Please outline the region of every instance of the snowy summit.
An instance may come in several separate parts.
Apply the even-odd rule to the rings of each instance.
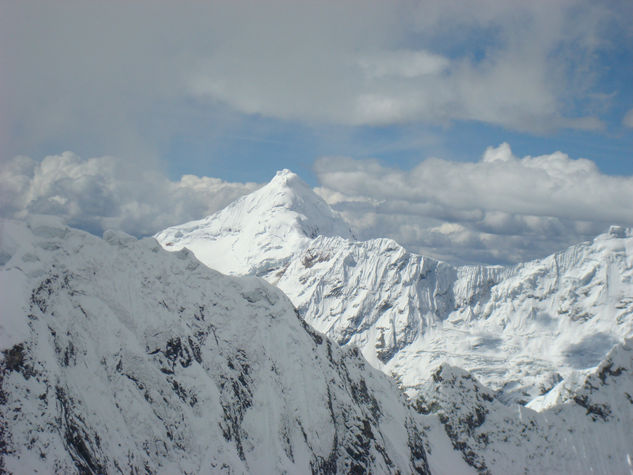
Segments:
[[[615,344],[633,335],[633,231],[615,226],[592,242],[582,243],[545,258],[512,266],[454,266],[409,252],[389,238],[357,242],[342,219],[296,175],[286,170],[279,172],[269,184],[203,220],[167,229],[155,237],[167,249],[190,248],[204,264],[232,274],[257,274],[280,288],[292,301],[306,321],[343,345],[358,346],[371,364],[389,374],[396,374],[411,394],[444,362],[466,369],[499,394],[502,400],[526,403],[551,389],[562,379],[597,366]]]
[[[190,249],[203,262],[210,267],[224,273],[235,274],[255,274],[260,275],[270,269],[281,267],[296,252],[304,248],[317,235],[353,237],[349,226],[293,172],[286,169],[277,172],[271,182],[254,192],[239,199],[222,210],[203,219],[168,228],[154,236],[168,250]]]

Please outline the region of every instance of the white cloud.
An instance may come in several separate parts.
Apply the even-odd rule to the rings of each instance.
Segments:
[[[595,128],[602,126],[591,110],[575,109],[574,101],[594,85],[596,68],[589,67],[607,38],[605,26],[619,15],[619,6],[582,0],[539,2],[487,0],[481,2],[433,1],[300,2],[285,0],[233,2],[163,1],[108,2],[65,0],[49,1],[24,0],[5,4],[0,19],[0,43],[11,46],[0,50],[3,67],[0,94],[6,138],[14,144],[13,149],[30,150],[29,145],[52,143],[128,156],[153,153],[176,129],[196,127],[200,115],[220,128],[227,120],[218,120],[222,104],[238,112],[276,118],[355,125],[412,122],[444,123],[456,119],[481,121],[519,130],[549,130],[556,127]]]
[[[375,161],[362,161],[341,157],[319,159],[314,166],[321,185],[318,192],[348,219],[362,238],[389,236],[412,249],[456,262],[514,262],[550,253],[603,232],[612,224],[633,226],[630,204],[633,200],[633,177],[615,177],[602,174],[593,162],[585,159],[573,159],[561,152],[540,156],[519,158],[513,155],[509,145],[504,143],[497,147],[489,147],[477,163],[454,162],[432,158],[421,162],[411,171],[386,167]]]
[[[633,226],[629,203],[633,203],[633,177],[615,177],[602,174],[591,160],[571,158],[560,152],[534,157],[516,157],[507,143],[496,147],[488,147],[478,162],[466,163],[429,158],[410,170],[387,167],[374,160],[358,160],[342,157],[319,159],[314,166],[321,185],[316,191],[345,216],[361,239],[391,237],[412,250],[454,262],[515,262],[544,255],[592,237],[614,224]],[[32,213],[57,215],[70,225],[98,234],[109,228],[120,229],[137,236],[150,235],[166,227],[208,215],[259,186],[252,183],[230,183],[214,178],[186,175],[174,182],[158,171],[113,157],[83,159],[72,153],[66,152],[39,161],[21,155],[0,165],[0,216],[19,217]]]
[[[633,108],[631,108],[625,115],[622,122],[626,127],[633,128]]]
[[[98,234],[109,228],[120,229],[136,236],[150,235],[169,226],[200,218],[222,208],[240,196],[256,189],[258,185],[251,183],[230,183],[214,178],[185,175],[178,181],[171,181],[155,170],[141,168],[115,157],[106,157],[82,159],[69,151],[59,155],[49,156],[39,163],[27,157],[17,157],[0,166],[0,214],[9,217],[19,217],[29,214],[50,214],[59,216],[68,224]]]
[[[542,131],[560,127],[594,129],[602,127],[600,119],[565,109],[577,94],[583,94],[593,83],[594,76],[585,71],[600,44],[604,25],[614,14],[605,7],[598,7],[582,0],[569,0],[558,2],[485,1],[480,4],[457,2],[369,2],[360,8],[354,3],[325,10],[299,2],[270,2],[260,9],[253,6],[262,22],[256,27],[246,24],[248,34],[225,42],[204,60],[190,83],[194,95],[226,103],[242,112],[286,119],[298,119],[358,125],[422,121],[436,123],[457,119],[481,121],[519,130]],[[274,18],[283,18],[288,24],[279,25]]]
[[[387,51],[379,53],[359,59],[358,63],[368,77],[373,78],[389,77],[414,78],[427,75],[438,74],[446,70],[450,63],[447,58],[425,51],[396,50],[394,51]]]

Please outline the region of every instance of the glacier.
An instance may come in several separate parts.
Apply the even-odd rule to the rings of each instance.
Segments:
[[[600,365],[576,380],[563,382],[551,393],[536,399],[528,406],[504,404],[495,397],[495,393],[481,384],[470,373],[445,363],[439,366],[418,393],[413,405],[421,414],[434,414],[438,416],[455,449],[461,451],[464,460],[480,473],[520,473],[631,474],[633,470],[633,339],[627,339],[612,348]]]

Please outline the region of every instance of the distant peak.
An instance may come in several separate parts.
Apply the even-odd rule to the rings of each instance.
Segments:
[[[271,180],[270,184],[276,185],[287,186],[293,186],[299,184],[304,184],[297,174],[288,169],[284,169],[276,172],[275,177]]]
[[[289,169],[285,168],[286,169],[278,170],[276,173],[275,177],[296,177],[297,175]]]
[[[314,192],[312,188],[295,173],[287,169],[282,169],[284,170],[277,171],[276,174],[268,184],[261,189],[271,191],[277,194],[282,194],[297,197],[311,201],[321,201]]]

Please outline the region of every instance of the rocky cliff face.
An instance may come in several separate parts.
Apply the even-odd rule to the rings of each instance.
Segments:
[[[254,277],[226,277],[200,264],[190,252],[166,253],[154,239],[139,240],[108,231],[102,239],[40,219],[27,225],[3,221],[1,282],[2,318],[0,373],[0,470],[15,473],[130,473],[428,473],[429,467],[424,445],[425,435],[421,417],[410,409],[392,381],[369,366],[355,349],[343,350],[305,324],[281,291]]]
[[[421,385],[414,405],[419,412],[438,416],[454,448],[460,451],[469,465],[481,473],[582,473],[627,474],[633,469],[633,453],[630,445],[633,440],[633,339],[615,346],[597,368],[572,381],[561,382],[547,395],[534,401],[529,407],[506,405],[496,399],[494,393],[482,385],[466,371],[444,364],[435,371],[430,380]]]

